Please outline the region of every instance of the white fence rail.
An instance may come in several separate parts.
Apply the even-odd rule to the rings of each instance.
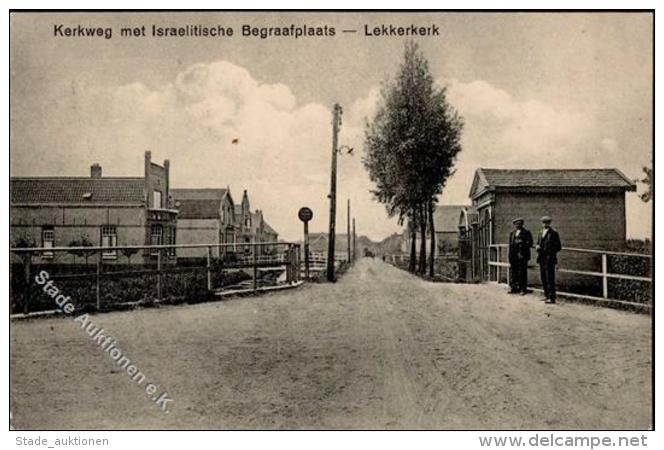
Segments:
[[[600,255],[601,261],[601,271],[587,270],[582,270],[577,268],[561,267],[557,267],[557,272],[593,277],[601,278],[602,284],[602,297],[561,291],[560,294],[568,296],[596,300],[622,303],[636,306],[649,308],[650,305],[618,299],[609,298],[609,280],[612,279],[638,281],[652,284],[652,277],[609,272],[608,258],[612,256],[636,258],[641,258],[652,261],[652,255],[648,254],[608,251],[567,247],[563,247],[561,251],[572,253],[583,254]],[[509,280],[510,274],[510,264],[503,260],[503,256],[507,256],[508,248],[508,244],[491,244],[490,247],[488,264],[490,268],[494,268],[496,276],[492,278],[490,269],[489,276],[491,281],[500,283],[502,278],[503,270],[505,271],[506,279]],[[655,300],[651,296],[651,301]]]

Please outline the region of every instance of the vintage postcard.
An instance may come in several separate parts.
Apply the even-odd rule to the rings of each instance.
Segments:
[[[10,11],[9,306],[10,427],[14,430],[651,430],[654,426],[653,334],[654,270],[654,11],[417,11],[113,11]],[[81,434],[67,445],[105,446]],[[486,446],[502,445],[486,433]]]

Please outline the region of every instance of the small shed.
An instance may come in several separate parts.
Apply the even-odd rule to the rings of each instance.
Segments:
[[[526,227],[536,232],[540,227],[539,217],[547,215],[553,219],[553,225],[561,234],[564,246],[590,249],[617,250],[624,248],[626,235],[625,193],[636,190],[636,184],[617,169],[543,169],[537,170],[515,169],[491,169],[481,168],[476,170],[469,195],[480,224],[488,224],[489,242],[496,244],[507,244],[513,218],[524,217]]]

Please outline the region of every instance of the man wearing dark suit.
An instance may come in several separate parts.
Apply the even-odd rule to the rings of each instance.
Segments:
[[[538,254],[537,261],[540,266],[540,274],[545,296],[546,303],[551,304],[556,302],[555,270],[557,262],[557,253],[562,249],[560,238],[558,232],[551,227],[551,217],[545,216],[540,219],[544,227],[538,236],[537,249]]]
[[[514,229],[511,232],[509,238],[510,288],[509,293],[519,293],[524,296],[527,292],[527,269],[531,254],[530,250],[533,244],[533,238],[531,232],[524,227],[524,221],[521,217],[513,220]]]

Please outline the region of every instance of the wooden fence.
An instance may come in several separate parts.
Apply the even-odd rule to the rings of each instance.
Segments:
[[[10,251],[19,262],[12,263],[13,287],[12,297],[22,297],[18,302],[23,313],[27,315],[31,310],[31,291],[35,289],[32,278],[41,270],[46,270],[51,280],[92,280],[90,288],[94,289],[95,308],[99,310],[102,306],[101,291],[105,280],[139,276],[145,278],[154,277],[154,292],[157,300],[164,298],[164,282],[169,275],[193,272],[205,272],[205,291],[211,294],[222,289],[221,283],[215,281],[224,273],[243,270],[250,273],[250,285],[233,292],[259,292],[260,272],[277,269],[285,275],[282,285],[291,285],[299,283],[301,279],[300,269],[301,265],[300,245],[293,243],[273,243],[243,243],[243,248],[250,250],[241,254],[233,254],[232,260],[225,258],[233,249],[235,244],[194,244],[113,246],[58,247],[46,248],[11,248]],[[124,250],[141,251],[150,255],[150,261],[142,264],[112,264],[104,259],[114,251],[117,255]],[[86,264],[71,264],[53,263],[54,256],[62,253],[77,254],[84,254]],[[176,258],[177,249],[206,249],[204,258]],[[266,246],[274,250],[272,255],[259,254]],[[218,256],[213,251],[216,247]]]

